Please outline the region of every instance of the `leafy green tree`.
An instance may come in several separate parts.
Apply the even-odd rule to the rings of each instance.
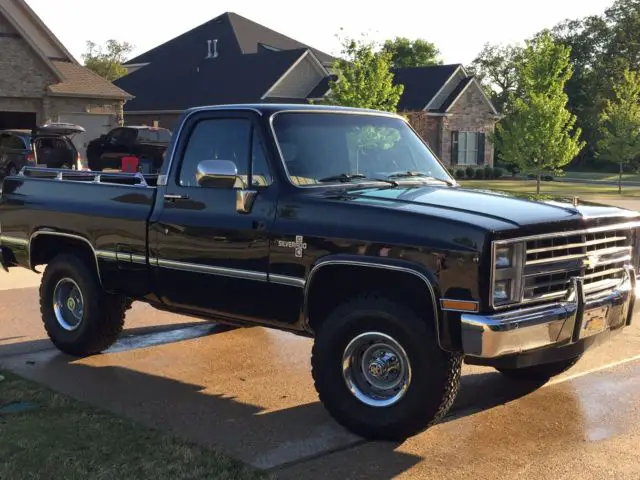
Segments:
[[[571,48],[571,60],[574,70],[574,76],[567,82],[566,91],[569,97],[568,108],[578,117],[577,125],[582,128],[587,145],[578,158],[581,163],[590,164],[597,155],[598,143],[601,136],[600,125],[600,115],[607,101],[614,98],[613,84],[609,78],[622,78],[625,69],[638,70],[640,66],[640,0],[615,0],[612,6],[601,15],[594,15],[581,19],[565,21],[553,28],[552,33],[557,42]]]
[[[622,177],[624,165],[632,162],[640,156],[640,75],[635,71],[625,70],[622,81],[613,87],[615,94],[615,100],[609,100],[600,115],[601,123],[600,129],[602,137],[598,145],[598,152],[600,156],[619,163],[619,193],[622,193]]]
[[[127,57],[133,50],[133,46],[127,42],[119,42],[116,40],[111,39],[107,41],[105,46],[100,46],[91,41],[87,41],[87,50],[82,56],[86,67],[109,81],[113,81],[127,74],[127,70],[122,64],[126,61]]]
[[[516,163],[523,171],[531,171],[536,174],[537,184],[536,193],[540,194],[540,181],[542,173],[548,171],[558,171],[575,157],[584,146],[584,142],[580,140],[581,130],[575,127],[576,117],[567,110],[568,98],[564,90],[567,81],[571,78],[572,72],[568,48],[555,44],[550,34],[547,32],[533,40],[529,41],[516,65],[517,79],[517,86],[514,100],[506,119],[497,126],[496,141],[499,145],[501,159]]]
[[[494,105],[499,112],[506,112],[508,109],[508,104],[510,97],[514,92],[517,85],[517,78],[516,65],[522,52],[522,48],[516,45],[509,45],[505,46],[497,45],[485,44],[482,50],[467,68],[470,73],[477,77],[491,99]]]
[[[383,52],[388,52],[391,56],[391,66],[394,68],[419,67],[443,64],[440,58],[440,52],[434,43],[421,39],[410,40],[404,37],[395,37],[394,39],[385,41],[382,48]]]
[[[404,86],[394,84],[394,76],[390,69],[391,65],[391,54],[387,51],[377,51],[375,43],[363,40],[359,41],[347,38],[342,41],[342,57],[334,62],[333,69],[337,79],[330,82],[330,92],[325,101],[330,104],[375,109],[386,111],[396,111],[398,103],[404,90]]]

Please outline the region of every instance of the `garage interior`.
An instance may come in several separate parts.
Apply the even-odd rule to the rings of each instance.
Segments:
[[[9,129],[34,129],[37,125],[36,112],[14,112],[0,111],[0,130]]]

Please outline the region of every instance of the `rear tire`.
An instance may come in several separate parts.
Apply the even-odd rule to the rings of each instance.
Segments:
[[[5,174],[8,177],[17,175],[18,171],[16,166],[13,164],[11,163],[8,165],[7,166]]]
[[[455,400],[459,388],[462,356],[446,352],[439,348],[431,318],[423,318],[404,305],[393,300],[375,296],[362,296],[338,306],[320,327],[313,346],[311,363],[315,387],[324,406],[336,421],[354,433],[368,439],[401,441],[424,430],[444,417]]]
[[[572,358],[555,362],[531,366],[529,367],[508,369],[506,368],[497,368],[498,371],[507,377],[516,380],[539,381],[547,381],[552,378],[565,372],[571,368],[581,359],[582,355]]]
[[[115,342],[122,331],[127,304],[124,297],[103,292],[94,266],[89,266],[88,261],[71,254],[60,254],[49,263],[43,275],[40,288],[40,306],[42,319],[49,338],[59,350],[74,356],[85,356],[98,353],[108,348]]]

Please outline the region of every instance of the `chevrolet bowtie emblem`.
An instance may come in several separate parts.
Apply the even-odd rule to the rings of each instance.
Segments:
[[[597,256],[589,256],[583,260],[583,265],[588,268],[594,268],[599,262],[599,257]]]

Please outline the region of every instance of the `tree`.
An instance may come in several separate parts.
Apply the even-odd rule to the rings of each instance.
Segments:
[[[133,46],[127,42],[119,42],[110,38],[106,43],[105,47],[99,46],[91,41],[87,41],[87,50],[82,56],[86,67],[109,81],[113,81],[127,74],[127,70],[122,65],[126,60],[127,56],[132,52]]]
[[[598,154],[608,159],[619,163],[619,193],[622,193],[622,176],[624,165],[632,162],[640,156],[640,74],[634,71],[626,70],[623,74],[623,78],[621,82],[613,87],[615,94],[615,100],[608,100],[605,107],[600,116],[601,122],[600,130],[602,137],[598,145]]]
[[[330,81],[330,92],[325,101],[330,104],[382,110],[387,111],[395,111],[404,89],[404,85],[395,85],[393,81],[394,75],[390,70],[391,62],[391,54],[387,51],[376,51],[376,45],[372,42],[345,39],[342,43],[342,53],[345,58],[340,58],[335,61],[333,67],[337,79]]]
[[[575,127],[576,117],[567,110],[568,97],[564,91],[565,86],[572,74],[569,48],[555,44],[549,32],[547,32],[528,42],[516,66],[517,78],[517,86],[512,107],[505,120],[497,126],[496,139],[502,159],[518,164],[522,170],[535,172],[537,180],[536,194],[540,194],[540,181],[542,173],[546,171],[557,171],[572,160],[584,146],[584,142],[580,140],[581,130]]]
[[[491,99],[494,105],[499,112],[506,112],[508,109],[508,102],[517,85],[517,77],[516,66],[519,58],[522,53],[522,47],[515,45],[509,45],[505,46],[485,44],[481,51],[468,67],[469,72],[477,77]]]
[[[396,37],[392,40],[386,40],[383,45],[382,51],[391,54],[391,66],[394,68],[419,67],[437,65],[442,64],[439,51],[435,44],[423,39],[417,39],[412,41],[404,37]]]

